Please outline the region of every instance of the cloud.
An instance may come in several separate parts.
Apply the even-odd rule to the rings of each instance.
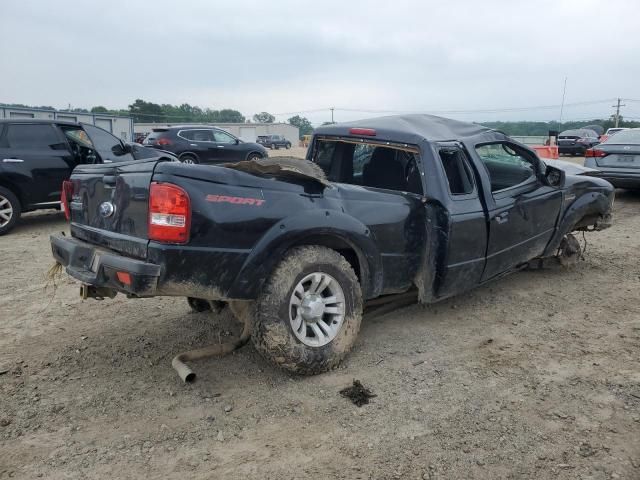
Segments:
[[[0,80],[0,102],[32,104],[125,107],[137,97],[160,103],[189,103],[212,108],[237,108],[247,116],[259,111],[288,112],[333,107],[348,109],[432,111],[551,105],[561,103],[563,77],[568,77],[567,102],[624,97],[639,98],[640,62],[636,59],[640,44],[636,21],[640,13],[640,4],[635,0],[613,0],[609,2],[562,0],[519,1],[485,0],[362,2],[327,1],[320,3],[242,1],[226,2],[156,0],[152,2],[111,1],[105,2],[6,0],[0,2],[0,53],[5,71]],[[557,118],[558,111],[534,110],[525,112],[473,113],[456,115],[471,120],[495,118],[542,119]],[[611,112],[608,102],[565,109],[565,118],[605,116]],[[328,120],[329,110],[308,115],[315,121]],[[345,111],[337,113],[346,119],[370,114]]]

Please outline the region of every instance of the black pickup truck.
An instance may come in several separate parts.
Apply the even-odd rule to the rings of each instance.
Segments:
[[[71,214],[70,236],[51,236],[52,253],[71,276],[81,281],[84,297],[113,297],[118,291],[134,298],[164,295],[189,297],[194,309],[210,301],[220,301],[251,306],[254,344],[263,355],[281,367],[301,373],[317,373],[335,366],[351,348],[360,327],[363,304],[377,297],[416,290],[421,302],[431,303],[465,291],[510,272],[551,259],[567,262],[578,257],[581,251],[572,231],[604,229],[610,225],[614,190],[605,180],[581,175],[577,165],[571,173],[541,161],[533,151],[498,132],[476,125],[430,116],[414,115],[387,117],[321,127],[315,131],[305,160],[266,159],[222,166],[183,165],[169,162],[143,161],[106,165],[77,166],[65,191]]]

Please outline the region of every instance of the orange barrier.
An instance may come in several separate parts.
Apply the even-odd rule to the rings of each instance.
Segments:
[[[531,146],[535,150],[539,157],[543,158],[554,159],[558,159],[559,155],[558,146]]]

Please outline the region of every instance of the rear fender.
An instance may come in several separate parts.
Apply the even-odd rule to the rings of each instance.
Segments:
[[[228,292],[228,298],[256,298],[268,277],[289,249],[298,245],[319,244],[331,244],[331,238],[341,245],[348,245],[356,254],[359,265],[361,286],[364,298],[370,298],[379,295],[382,290],[382,264],[379,252],[368,228],[352,217],[340,212],[329,210],[319,210],[311,212],[305,212],[295,216],[286,218],[271,227],[252,250]]]

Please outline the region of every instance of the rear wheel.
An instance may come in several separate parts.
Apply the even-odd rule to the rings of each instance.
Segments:
[[[278,148],[277,147],[275,143],[272,143],[270,148],[273,150]]]
[[[6,234],[13,229],[21,214],[21,206],[19,201],[15,195],[9,190],[3,187],[0,187],[0,235]]]
[[[180,161],[185,164],[197,164],[199,163],[198,159],[194,155],[188,154],[187,154],[180,157]]]
[[[292,249],[278,266],[268,281],[255,306],[254,328],[252,338],[256,349],[267,359],[283,369],[300,374],[317,374],[335,367],[347,354],[355,341],[360,326],[362,314],[362,295],[357,277],[347,260],[334,250],[318,246],[306,246]]]

